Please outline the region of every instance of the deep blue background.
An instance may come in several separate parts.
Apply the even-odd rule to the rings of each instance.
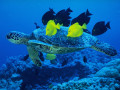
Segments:
[[[73,13],[71,15],[73,18],[77,16],[81,13],[85,11],[87,10],[85,9],[89,9],[89,10],[93,15],[92,17],[91,15],[91,20],[89,24],[88,25],[88,29],[91,30],[96,22],[101,21],[110,21],[111,26],[111,30],[109,30],[105,33],[102,35],[98,36],[99,39],[106,42],[110,43],[112,45],[117,49],[119,49],[120,45],[120,4],[120,0],[0,0],[0,65],[5,62],[7,57],[11,56],[20,55],[22,54],[23,55],[27,53],[26,47],[23,45],[16,45],[11,43],[6,40],[6,34],[10,31],[18,31],[26,33],[31,33],[35,28],[34,21],[38,22],[38,24],[42,26],[41,19],[42,15],[51,8],[53,8],[55,12],[57,12],[62,9],[67,9],[69,6],[73,11]]]

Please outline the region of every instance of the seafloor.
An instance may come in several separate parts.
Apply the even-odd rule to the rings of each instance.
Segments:
[[[53,62],[55,63],[51,64],[50,61],[46,60],[43,63],[43,67],[41,68],[35,66],[29,58],[26,60],[24,59],[24,55],[16,56],[9,57],[7,60],[7,63],[3,65],[0,69],[0,89],[6,90],[4,89],[11,90],[47,90],[51,89],[54,90],[120,90],[120,51],[118,51],[118,55],[111,57],[91,49],[84,49],[83,51],[66,54],[61,54],[57,55],[57,63]],[[87,62],[83,62],[83,59],[84,55],[87,59]],[[45,54],[44,52],[44,56],[45,58]]]

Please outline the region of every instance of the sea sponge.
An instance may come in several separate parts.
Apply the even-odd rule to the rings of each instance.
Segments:
[[[107,63],[105,67],[98,71],[95,75],[95,76],[100,77],[108,77],[113,78],[120,77],[120,59],[117,59],[113,60]]]

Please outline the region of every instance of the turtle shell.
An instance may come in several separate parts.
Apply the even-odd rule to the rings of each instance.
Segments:
[[[48,36],[44,34],[46,34],[46,30],[44,29],[40,29],[40,28],[33,31],[34,37],[37,39],[35,40],[43,41],[43,42],[51,44],[56,46],[65,47],[70,47],[81,48],[85,48],[90,47],[96,43],[97,40],[98,39],[90,34],[83,32],[83,34],[79,37],[71,38],[73,37],[67,37],[69,27],[67,27],[61,26],[60,30],[58,30],[56,34],[52,36]]]

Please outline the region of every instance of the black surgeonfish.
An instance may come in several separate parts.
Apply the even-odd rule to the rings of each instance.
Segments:
[[[90,17],[88,17],[92,15],[88,10],[87,8],[87,11],[81,14],[77,17],[72,20],[71,23],[72,24],[76,23],[77,21],[81,26],[85,23],[88,24],[90,20]]]
[[[101,22],[97,22],[94,26],[92,31],[92,35],[95,36],[100,35],[107,31],[109,28],[110,30],[110,22],[108,22],[105,26],[105,21],[99,21]]]
[[[49,20],[54,20],[56,24],[58,23],[63,25],[64,26],[69,26],[70,24],[70,20],[68,20],[72,17],[69,16],[72,11],[69,7],[67,10],[64,9],[60,11],[55,15],[55,12],[51,9],[43,15],[42,20],[42,22],[45,26]]]
[[[54,10],[49,8],[49,12],[48,10],[42,17],[42,21],[43,25],[46,25],[49,20],[53,20],[55,18],[55,14],[54,16],[55,12],[53,11]]]
[[[63,24],[63,26],[69,26],[70,25],[70,21],[71,17],[69,16],[72,11],[69,7],[67,10],[64,9],[60,11],[56,14],[55,19],[54,19],[56,24],[59,23],[59,24]]]

